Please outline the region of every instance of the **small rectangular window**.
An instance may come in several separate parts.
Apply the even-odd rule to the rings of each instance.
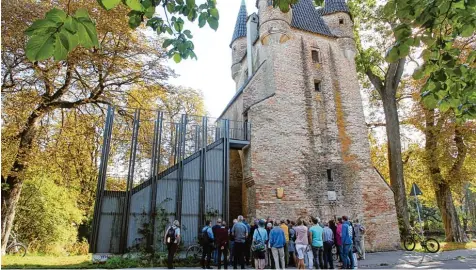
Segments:
[[[320,92],[321,90],[321,83],[319,81],[315,81],[317,82],[314,82],[314,85],[315,91]]]
[[[313,63],[320,63],[320,58],[319,51],[317,50],[312,50],[312,59]]]
[[[339,20],[339,24],[342,24],[340,25],[344,24],[344,19],[340,18]]]
[[[327,180],[330,181],[328,182],[333,181],[332,173],[332,169],[327,169]]]

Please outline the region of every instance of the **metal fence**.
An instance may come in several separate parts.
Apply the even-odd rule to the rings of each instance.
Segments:
[[[215,219],[228,216],[228,183],[229,149],[230,141],[250,141],[250,125],[246,122],[239,122],[200,116],[180,115],[169,115],[164,112],[116,107],[109,107],[104,128],[101,158],[99,169],[96,201],[92,229],[90,253],[124,253],[131,249],[142,247],[159,249],[166,226],[176,219],[181,223],[183,241],[186,245],[196,242],[199,228],[204,224],[205,218]]]

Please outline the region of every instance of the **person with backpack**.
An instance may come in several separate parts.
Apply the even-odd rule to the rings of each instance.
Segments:
[[[221,269],[222,261],[221,259],[223,254],[224,269],[228,269],[228,247],[229,241],[228,234],[228,230],[226,227],[226,223],[227,222],[223,221],[221,223],[221,227],[215,230],[214,234],[215,236],[215,243],[217,252],[218,268],[219,269]]]
[[[244,217],[240,215],[239,217],[238,215],[238,222],[233,226],[232,230],[232,234],[235,241],[233,254],[234,252],[234,269],[238,269],[237,268],[238,261],[240,263],[241,267],[241,269],[245,269],[245,263],[244,259],[246,246],[246,240],[248,236],[249,231],[247,227],[243,222]]]
[[[264,269],[265,267],[265,261],[266,245],[268,242],[268,236],[267,232],[265,228],[265,220],[261,220],[258,222],[258,226],[254,231],[253,236],[253,240],[252,244],[251,249],[253,252],[254,262],[256,270],[257,269]]]
[[[288,249],[290,258],[290,262],[292,259],[292,265],[289,261],[289,265],[291,265],[295,267],[297,266],[296,249],[295,244],[296,237],[296,233],[293,227],[295,226],[295,222],[294,221],[290,221],[288,222],[289,226],[289,242]]]
[[[206,226],[204,226],[201,232],[201,243],[203,251],[202,254],[201,263],[202,269],[211,269],[210,265],[211,257],[211,253],[213,249],[214,237],[213,232],[211,226],[211,221],[207,220],[206,222]],[[205,256],[207,260],[205,265]]]
[[[275,221],[274,226],[270,233],[270,240],[269,240],[272,251],[273,257],[275,263],[276,269],[284,269],[286,268],[285,259],[285,250],[284,248],[286,244],[285,234],[282,228],[277,221]]]
[[[216,230],[221,228],[222,226],[222,219],[220,218],[218,218],[215,225],[212,227],[212,231],[215,236],[216,236]],[[216,245],[212,251],[212,256],[214,265],[215,264],[217,264],[218,260],[218,251],[216,247]]]
[[[168,269],[172,269],[174,268],[173,263],[173,259],[176,252],[181,239],[180,232],[180,224],[178,220],[173,221],[173,225],[168,227],[165,231],[164,239],[164,243],[166,244],[168,250],[167,267]]]

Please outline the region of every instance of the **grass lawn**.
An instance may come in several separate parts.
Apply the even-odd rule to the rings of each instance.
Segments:
[[[19,269],[24,268],[46,268],[50,269],[59,268],[98,268],[98,265],[91,264],[91,255],[69,256],[57,256],[35,255],[28,255],[28,253],[25,257],[13,256],[2,256],[1,264],[2,268],[15,268]]]

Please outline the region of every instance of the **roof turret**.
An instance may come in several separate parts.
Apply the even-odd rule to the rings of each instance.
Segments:
[[[245,0],[242,0],[239,12],[237,18],[232,38],[230,45],[231,48],[231,45],[235,40],[241,37],[246,37],[247,29],[246,31],[247,12]]]
[[[324,6],[322,9],[322,11],[320,11],[322,15],[326,15],[338,12],[342,12],[350,14],[350,11],[347,5],[345,0],[325,0]]]

